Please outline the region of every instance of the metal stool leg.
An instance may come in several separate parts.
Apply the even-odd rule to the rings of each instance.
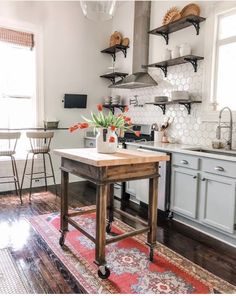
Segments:
[[[54,171],[53,167],[50,153],[46,153],[48,154],[51,167],[52,174],[55,187],[55,194],[57,197],[57,189],[55,177]]]
[[[28,161],[29,153],[28,153],[26,157],[25,165],[24,168],[22,178],[21,185],[20,189],[22,193],[23,184],[24,182],[25,174],[26,170]]]
[[[45,159],[45,155],[43,152],[42,156],[43,154],[43,159],[44,173],[45,182],[45,186],[46,192],[48,190],[47,187],[47,179],[46,164]]]
[[[16,192],[20,199],[21,203],[22,204],[23,204],[21,190],[20,186],[18,173],[16,163],[14,156],[11,157],[13,171],[14,175],[15,183]]]
[[[32,162],[31,169],[30,184],[29,198],[29,202],[31,203],[31,199],[32,187],[33,174],[34,166],[34,158],[35,154],[33,152]]]

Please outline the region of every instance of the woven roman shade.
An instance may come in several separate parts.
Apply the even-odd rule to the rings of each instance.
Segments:
[[[34,35],[30,33],[18,31],[0,27],[0,41],[18,45],[20,46],[29,47],[31,50],[34,46]]]

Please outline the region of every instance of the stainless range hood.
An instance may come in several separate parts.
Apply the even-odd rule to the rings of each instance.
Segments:
[[[132,70],[133,74],[127,76],[123,79],[114,84],[109,86],[110,88],[131,89],[141,88],[155,86],[157,85],[157,82],[148,74],[146,70],[142,68],[142,65],[148,65],[149,37],[148,33],[150,25],[150,17],[151,1],[135,1],[134,21],[133,52],[133,61]]]

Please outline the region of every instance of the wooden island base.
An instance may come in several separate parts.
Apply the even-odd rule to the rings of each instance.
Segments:
[[[62,157],[61,164],[61,186],[62,190],[61,195],[61,219],[60,228],[61,236],[59,242],[62,247],[65,242],[65,238],[68,231],[68,224],[70,224],[95,243],[95,262],[98,266],[98,276],[104,279],[109,277],[110,271],[107,265],[105,255],[105,246],[123,239],[147,232],[147,243],[150,248],[150,260],[153,260],[153,249],[156,243],[157,223],[157,201],[159,161],[168,161],[170,156],[154,153],[146,153],[121,149],[116,154],[98,154],[95,149],[88,148],[86,149],[71,149],[55,150],[55,153]],[[149,211],[147,223],[119,209],[114,209],[113,197],[114,189],[114,183],[135,180],[139,179],[149,179]],[[69,173],[82,177],[96,184],[97,188],[96,199],[96,206],[94,209],[68,212],[68,193]],[[107,239],[105,234],[110,232],[113,219],[114,212],[118,212],[121,215],[125,216],[134,221],[140,223],[143,227],[139,229],[126,233],[121,234]],[[95,237],[79,226],[72,218],[79,215],[86,214],[96,212],[96,233]]]

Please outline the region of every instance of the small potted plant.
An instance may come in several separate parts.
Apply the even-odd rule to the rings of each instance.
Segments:
[[[110,111],[106,116],[103,112],[103,107],[101,104],[97,104],[98,114],[91,112],[91,119],[83,118],[86,122],[79,123],[72,126],[69,129],[70,132],[73,132],[79,129],[83,129],[91,127],[95,128],[98,132],[96,139],[96,147],[98,153],[116,153],[118,146],[118,142],[117,131],[121,132],[130,131],[134,132],[137,137],[141,136],[140,135],[140,131],[132,131],[132,125],[131,118],[125,115],[128,111],[128,107],[126,105],[123,112],[119,115],[115,115]]]

